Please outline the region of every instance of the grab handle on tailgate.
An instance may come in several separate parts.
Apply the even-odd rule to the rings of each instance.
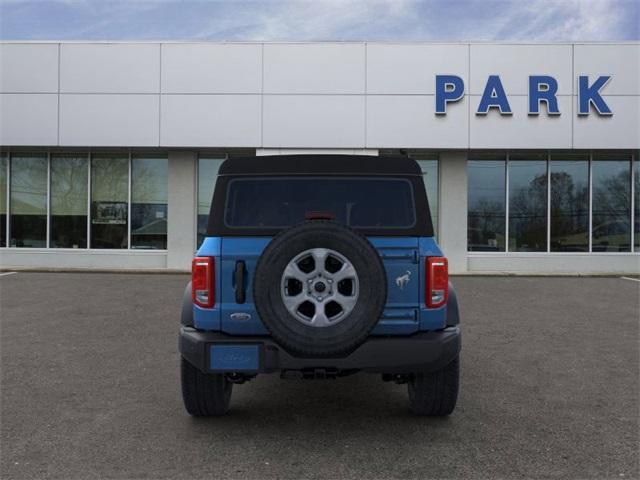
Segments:
[[[241,260],[236,262],[234,275],[235,291],[235,297],[236,303],[240,304],[244,304],[246,300],[246,290],[245,283],[246,273],[245,262]]]

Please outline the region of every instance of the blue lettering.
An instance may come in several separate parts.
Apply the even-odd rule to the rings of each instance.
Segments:
[[[455,102],[460,100],[464,95],[464,80],[458,76],[452,75],[436,75],[436,91],[435,95],[436,109],[436,115],[446,115],[446,107],[449,102]]]
[[[529,115],[539,115],[540,103],[542,102],[546,103],[548,115],[560,115],[556,94],[558,89],[558,83],[552,76],[529,76]]]
[[[582,116],[589,115],[590,111],[590,105],[594,106],[599,115],[607,116],[614,115],[599,93],[602,88],[607,84],[611,77],[612,76],[599,76],[597,80],[589,87],[589,76],[579,76],[578,93],[578,115]]]
[[[498,108],[501,115],[511,115],[512,113],[509,103],[500,79],[499,75],[490,75],[487,81],[484,92],[475,115],[484,115],[488,114],[490,108]]]

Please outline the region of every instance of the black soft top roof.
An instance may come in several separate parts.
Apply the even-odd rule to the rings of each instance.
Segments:
[[[335,155],[324,155],[312,154],[310,155],[281,155],[231,158],[224,161],[220,167],[219,175],[289,175],[329,174],[334,175],[360,175],[364,174],[373,175],[421,175],[421,170],[418,164],[411,158],[400,156]]]
[[[369,177],[386,176],[403,178],[411,184],[414,197],[415,223],[412,228],[390,228],[386,227],[356,228],[360,233],[369,236],[418,236],[429,237],[433,236],[433,229],[427,197],[420,167],[415,160],[400,156],[328,155],[274,155],[274,156],[230,158],[223,162],[218,173],[208,221],[207,235],[215,237],[254,236],[274,236],[287,227],[264,228],[257,225],[255,228],[229,226],[224,221],[229,201],[233,203],[233,198],[229,197],[229,186],[236,181],[243,181],[242,177],[288,176],[342,176]],[[255,202],[260,202],[260,198],[254,198]]]

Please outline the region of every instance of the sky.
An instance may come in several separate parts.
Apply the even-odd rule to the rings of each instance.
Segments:
[[[640,0],[298,0],[182,0],[0,0],[0,40],[109,40],[260,41],[552,41],[615,41],[640,39]]]

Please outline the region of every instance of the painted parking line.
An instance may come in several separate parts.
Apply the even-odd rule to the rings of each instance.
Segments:
[[[619,277],[622,279],[638,282],[640,282],[640,279],[639,278],[623,277]]]
[[[6,276],[14,274],[15,274],[19,273],[17,272],[13,271],[15,272],[8,272],[0,273],[0,277],[2,276]]]

